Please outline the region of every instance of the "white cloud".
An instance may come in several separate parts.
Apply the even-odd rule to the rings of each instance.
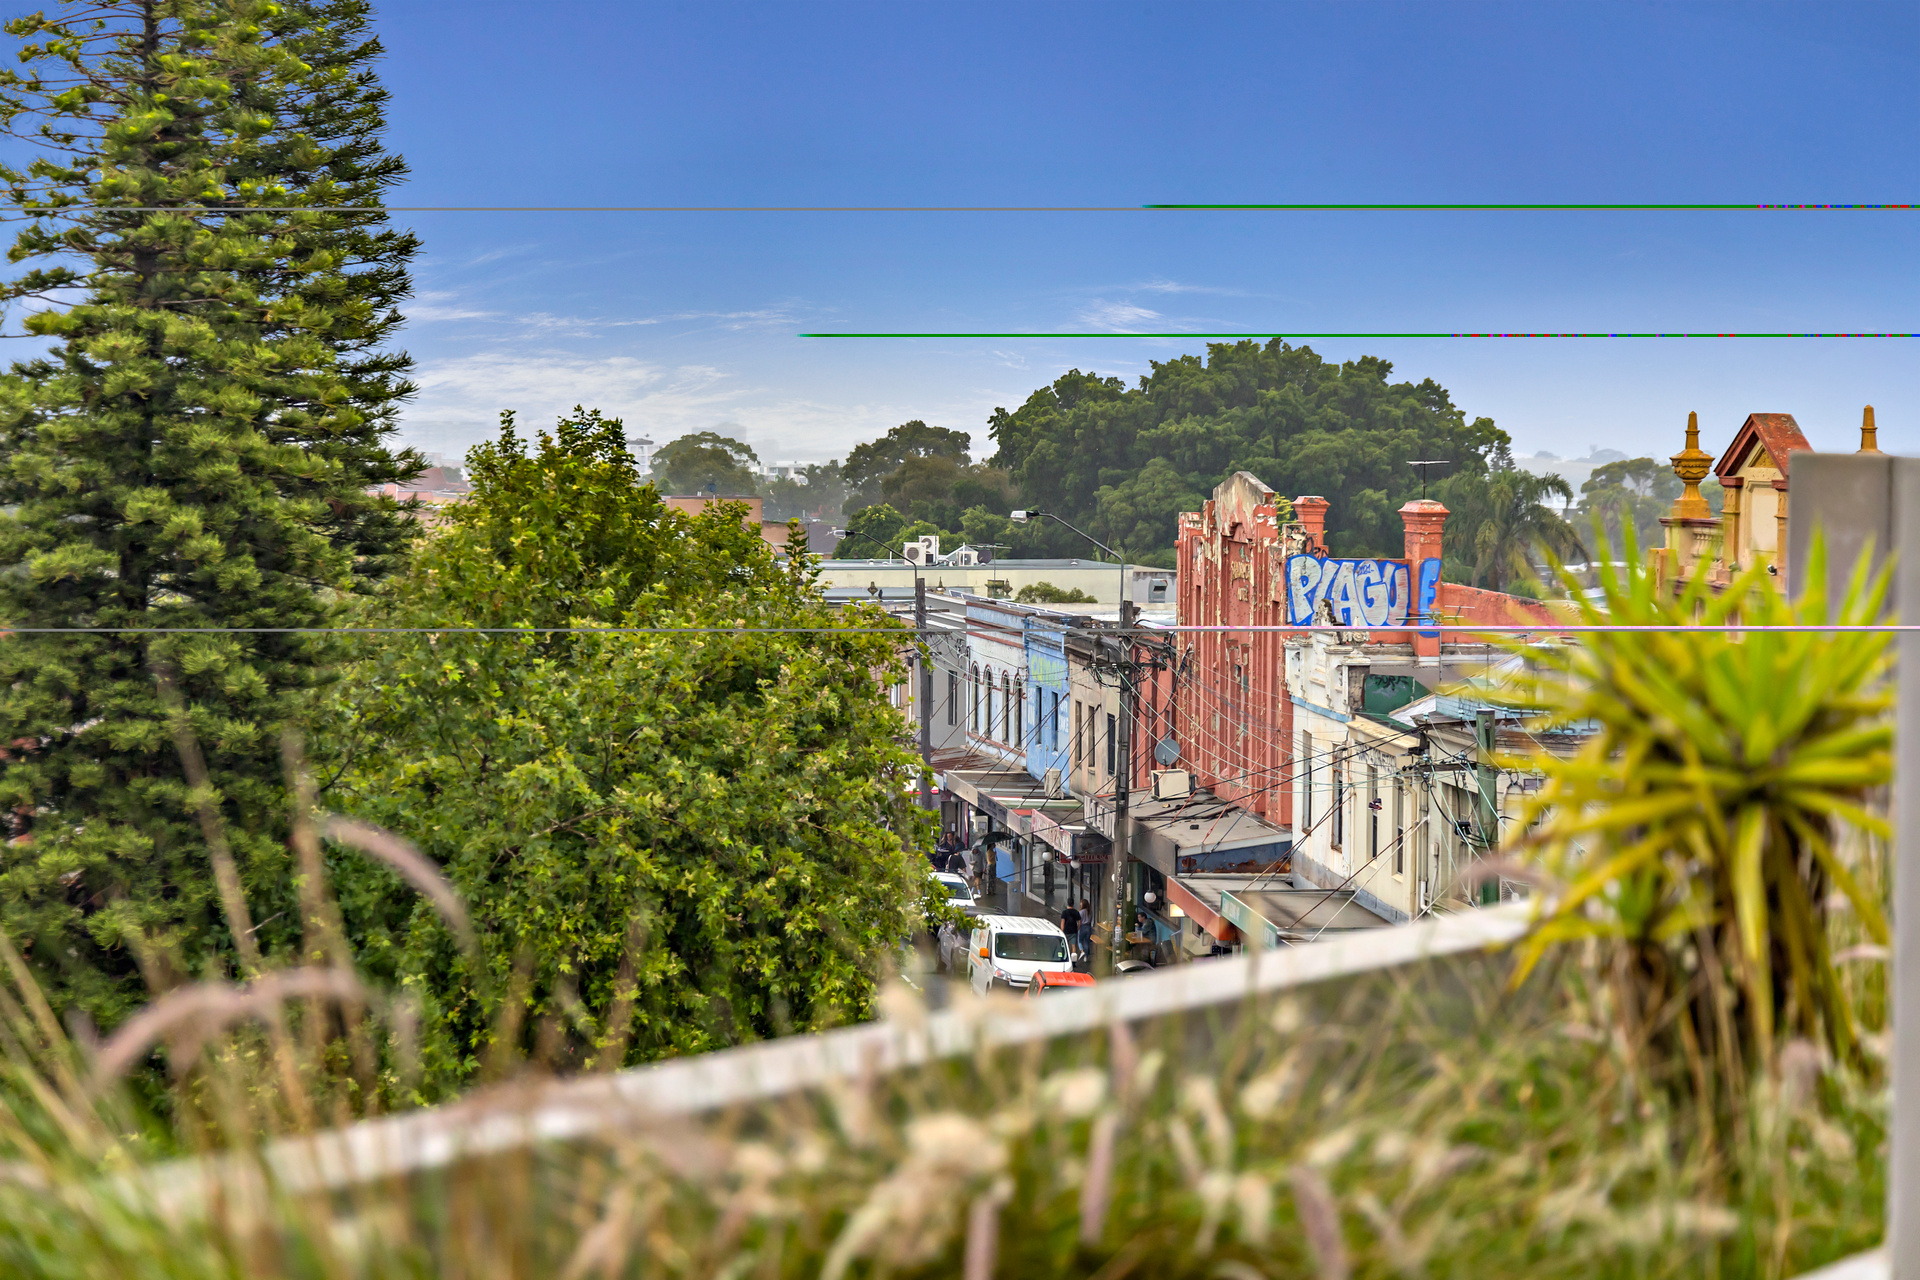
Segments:
[[[407,321],[427,323],[487,319],[498,319],[502,313],[422,301],[416,301],[404,305],[402,309]]]
[[[1096,300],[1079,312],[1079,320],[1090,327],[1120,330],[1135,328],[1144,322],[1161,318],[1162,313],[1130,303]]]
[[[1182,294],[1186,293],[1243,296],[1243,290],[1212,286],[1185,284],[1169,280],[1157,279],[1133,286],[1137,291],[1173,294]]]
[[[660,325],[679,322],[708,322],[709,326],[735,331],[790,327],[798,323],[791,309],[776,307],[734,311],[687,311],[635,317],[617,317],[566,315],[541,311],[517,313],[461,305],[458,294],[450,291],[424,291],[402,309],[409,320],[426,323],[470,321],[492,321],[501,329],[517,329],[548,337],[586,335],[612,329]]]
[[[525,427],[544,426],[579,403],[625,419],[632,428],[649,434],[686,422],[693,431],[723,415],[737,393],[724,386],[725,374],[707,365],[667,367],[624,356],[586,358],[561,352],[493,352],[424,363],[416,380],[422,390],[404,416],[404,434],[411,443],[442,451],[458,451],[493,433],[500,411],[514,409]]]
[[[663,442],[693,431],[716,430],[746,440],[764,460],[822,460],[843,455],[850,443],[878,436],[900,422],[926,413],[904,404],[830,403],[739,383],[729,372],[709,365],[662,365],[626,356],[585,357],[561,351],[502,351],[424,362],[416,379],[422,392],[403,414],[402,435],[406,442],[429,451],[457,454],[495,432],[501,410],[515,410],[523,431],[543,427],[578,404],[621,418],[631,433]]]

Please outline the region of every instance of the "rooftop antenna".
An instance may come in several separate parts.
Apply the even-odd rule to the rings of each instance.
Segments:
[[[1408,460],[1406,464],[1419,470],[1421,485],[1420,500],[1425,501],[1427,497],[1428,472],[1424,469],[1437,466],[1452,466],[1452,460],[1448,459],[1440,460]]]

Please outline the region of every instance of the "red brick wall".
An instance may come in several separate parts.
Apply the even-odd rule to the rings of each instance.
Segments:
[[[1291,824],[1292,795],[1287,772],[1292,757],[1293,709],[1284,685],[1283,632],[1226,630],[1179,633],[1176,646],[1182,658],[1171,692],[1182,754],[1180,765],[1192,771],[1198,784],[1279,826]],[[1178,536],[1179,620],[1184,625],[1231,627],[1285,625],[1281,543],[1275,508],[1269,494],[1230,481],[1220,492],[1227,505],[1209,499],[1202,512],[1184,516]]]

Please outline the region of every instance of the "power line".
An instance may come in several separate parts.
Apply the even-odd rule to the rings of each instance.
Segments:
[[[1920,337],[1920,332],[1890,331],[1546,331],[1524,332],[1413,331],[1287,331],[824,331],[799,333],[802,338],[876,339],[905,338],[970,339],[1079,339],[1102,338],[1213,339],[1747,339],[1880,339]]]
[[[24,215],[32,218],[79,212],[164,212],[202,214],[234,214],[304,212],[353,213],[426,212],[435,213],[559,213],[864,212],[897,213],[1263,212],[1432,211],[1465,212],[1513,211],[1530,212],[1577,211],[1624,212],[1910,211],[1920,207],[1913,203],[1841,202],[1654,203],[1650,202],[1506,203],[1408,202],[1198,203],[1161,203],[1108,205],[886,205],[864,204],[820,205],[721,204],[711,205],[579,205],[557,206],[500,205],[260,206],[154,206],[67,204]]]
[[[1143,206],[1150,209],[1172,211],[1713,211],[1780,211],[1913,210],[1920,205],[1883,203],[1437,203],[1207,203],[1161,204]]]

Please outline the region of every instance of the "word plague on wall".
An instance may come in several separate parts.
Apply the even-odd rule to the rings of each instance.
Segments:
[[[1333,624],[1358,629],[1406,624],[1413,601],[1408,567],[1404,562],[1378,559],[1330,559],[1301,554],[1286,560],[1287,618],[1290,625],[1311,625],[1317,620],[1322,602],[1329,606]]]

